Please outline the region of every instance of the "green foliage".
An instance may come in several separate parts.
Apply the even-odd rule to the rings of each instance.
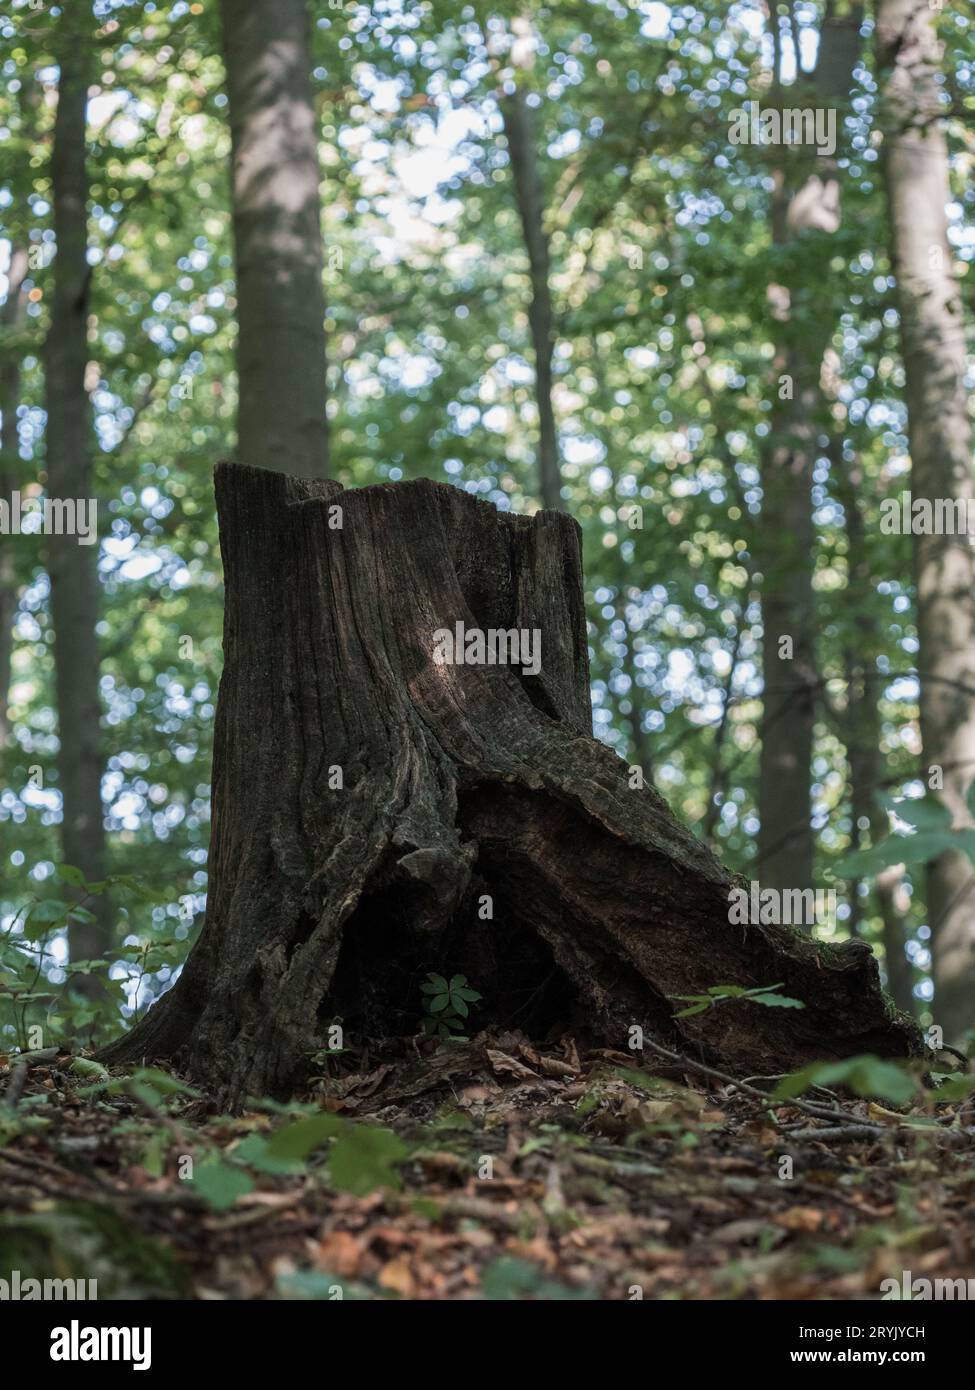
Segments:
[[[101,1081],[109,1081],[109,1073],[98,1061],[78,1056],[72,1059],[70,1070],[75,1074],[87,1079]]]
[[[195,1168],[193,1181],[199,1194],[214,1210],[221,1211],[231,1208],[239,1197],[253,1191],[254,1183],[251,1177],[239,1167],[216,1159],[209,1159]]]
[[[360,1196],[378,1188],[398,1190],[401,1181],[395,1167],[408,1155],[407,1146],[393,1131],[375,1126],[350,1124],[345,1127],[330,1152],[329,1171],[332,1185],[339,1190]]]
[[[424,1005],[427,1016],[423,1019],[422,1030],[426,1036],[452,1037],[462,1033],[470,1011],[469,1005],[480,1000],[482,996],[470,987],[465,976],[457,974],[448,981],[441,975],[431,972],[420,990],[425,996]]]
[[[783,1100],[801,1096],[814,1087],[845,1087],[860,1096],[879,1099],[898,1106],[908,1105],[918,1093],[918,1081],[907,1066],[866,1054],[835,1062],[813,1064],[783,1078],[773,1091],[773,1099]]]
[[[485,1299],[495,1301],[530,1300],[553,1301],[587,1301],[595,1298],[596,1294],[589,1290],[574,1289],[546,1277],[538,1267],[517,1257],[503,1256],[492,1263],[485,1272],[482,1283],[482,1294]]]
[[[78,869],[63,864],[57,871],[63,885],[80,893],[74,902],[60,897],[31,897],[14,911],[0,934],[0,1025],[22,1050],[85,1038],[91,1043],[102,1042],[119,1031],[119,991],[137,995],[145,979],[161,969],[168,971],[181,962],[184,947],[177,938],[162,936],[130,937],[103,958],[72,961],[70,973],[59,966],[56,953],[73,923],[93,920],[87,903],[106,892],[127,916],[169,901],[171,893],[148,885],[141,876],[116,873],[97,883],[86,882]],[[96,976],[104,987],[93,997],[86,997],[75,989],[77,979],[84,976]]]
[[[270,1158],[287,1161],[304,1161],[325,1139],[333,1137],[341,1131],[344,1121],[327,1111],[306,1116],[276,1131],[268,1142],[267,1151]]]
[[[321,1270],[294,1270],[279,1275],[276,1282],[276,1292],[280,1297],[288,1300],[311,1301],[362,1301],[372,1298],[371,1291]]]
[[[758,1004],[768,1007],[795,1009],[801,1009],[806,1006],[800,1001],[790,997],[775,993],[779,986],[746,988],[735,986],[724,985],[710,987],[705,995],[678,995],[670,997],[689,1003],[688,1007],[675,1014],[674,1018],[686,1018],[713,1008],[720,1004],[734,1000]]]
[[[908,866],[923,866],[951,849],[964,853],[975,863],[975,828],[953,828],[951,814],[942,803],[930,795],[918,799],[886,798],[884,803],[888,811],[910,828],[904,830],[898,829],[877,844],[843,857],[834,867],[835,875],[842,877],[874,876],[883,868],[902,863]],[[975,814],[975,783],[968,796],[970,810]]]
[[[66,1278],[97,1281],[97,1298],[134,1299],[185,1297],[188,1284],[186,1272],[172,1251],[161,1241],[142,1234],[131,1222],[111,1207],[79,1200],[54,1202],[45,1209],[28,1213],[0,1212],[0,1266],[5,1272],[19,1268],[22,1278]]]
[[[328,1182],[333,1189],[361,1196],[380,1188],[397,1190],[401,1184],[397,1167],[409,1154],[408,1146],[390,1130],[378,1126],[358,1124],[326,1111],[317,1111],[287,1122],[268,1136],[254,1132],[227,1149],[212,1151],[196,1169],[195,1182],[200,1194],[215,1210],[229,1209],[239,1197],[254,1189],[253,1172],[271,1176],[285,1176],[310,1171],[312,1157],[324,1144],[329,1143],[327,1158]]]
[[[934,1073],[932,1079],[935,1085],[935,1099],[940,1102],[945,1101],[950,1102],[964,1100],[975,1093],[975,1075],[968,1073],[950,1073],[946,1074]]]

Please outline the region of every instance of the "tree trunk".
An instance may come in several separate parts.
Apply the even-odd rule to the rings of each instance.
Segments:
[[[526,88],[520,80],[511,95],[501,97],[499,103],[511,162],[515,197],[529,261],[531,290],[528,314],[535,364],[535,390],[539,421],[538,468],[539,494],[544,508],[566,509],[561,493],[561,473],[553,400],[554,313],[551,294],[549,240],[544,224],[545,203],[543,182],[539,166],[534,116]],[[533,62],[534,36],[528,20],[516,19],[511,22],[515,40],[509,60],[516,69],[528,70]]]
[[[878,792],[883,764],[880,746],[881,729],[877,701],[876,669],[857,662],[849,666],[847,747],[851,782],[851,813],[854,824],[853,849],[863,848],[863,826],[869,831],[869,844],[876,845],[890,834],[889,818],[879,801]],[[880,919],[887,989],[898,1008],[909,1014],[917,1012],[913,992],[914,972],[905,952],[910,901],[905,889],[903,864],[878,870],[874,882],[874,896]],[[857,880],[851,884],[851,933],[858,930],[860,915]]]
[[[863,944],[816,945],[789,927],[729,923],[729,874],[676,820],[655,791],[630,789],[627,765],[592,737],[579,527],[570,518],[547,510],[529,518],[504,514],[458,489],[424,480],[355,490],[225,463],[217,469],[216,490],[226,582],[225,659],[215,733],[211,878],[205,923],[178,981],[134,1029],[104,1052],[106,1062],[172,1057],[232,1106],[251,1094],[285,1095],[301,1084],[328,1025],[341,1020],[347,1039],[416,1032],[425,972],[464,972],[483,996],[471,1026],[515,1023],[531,1032],[574,1020],[625,1050],[633,1025],[751,1072],[777,1072],[815,1057],[866,1051],[902,1055],[916,1046],[916,1034],[883,997],[875,958]],[[437,643],[460,622],[470,631],[537,630],[538,675],[511,664],[440,664]],[[670,996],[723,984],[778,985],[807,1004],[803,1011],[733,1003],[677,1021]]]
[[[945,210],[949,195],[947,144],[941,121],[940,53],[933,26],[933,9],[914,0],[881,0],[877,20],[877,49],[884,94],[884,160],[894,268],[898,289],[912,468],[911,490],[916,498],[969,501],[973,496],[972,439],[965,388],[966,352],[962,299],[952,271]],[[925,764],[943,771],[943,789],[937,792],[958,826],[974,823],[966,799],[975,774],[975,556],[966,535],[916,536],[914,552],[919,647],[920,719]],[[929,866],[927,904],[933,944],[936,1021],[949,1041],[959,1040],[975,1020],[975,874],[966,855],[951,850]]]
[[[232,197],[237,279],[238,450],[243,460],[306,478],[325,477],[328,470],[323,268],[316,116],[312,96],[309,20],[304,0],[220,0],[233,155]]]
[[[20,344],[4,345],[0,368],[0,498],[10,503],[20,478],[17,421],[16,413],[20,398]],[[17,576],[12,543],[8,540],[0,546],[0,752],[6,746],[10,736],[8,708],[13,642],[13,622],[18,600]],[[28,258],[25,246],[12,245],[7,276],[7,295],[0,312],[0,322],[5,334],[16,328],[23,318],[26,305],[23,283],[27,274]]]
[[[763,576],[762,593],[764,705],[759,780],[759,829],[756,871],[762,884],[780,890],[809,887],[813,878],[813,841],[810,798],[810,774],[818,691],[813,580],[815,566],[812,485],[822,419],[820,370],[834,324],[833,305],[820,294],[832,249],[824,233],[834,233],[840,225],[839,172],[835,162],[797,146],[777,170],[771,210],[772,244],[783,249],[798,236],[805,236],[805,256],[797,279],[786,273],[769,284],[769,304],[779,324],[774,362],[774,402],[769,441],[762,458],[763,509],[758,564]],[[838,16],[830,3],[822,23],[817,67],[795,100],[816,107],[845,107],[859,50],[862,5]],[[775,261],[784,263],[781,249]]]
[[[846,522],[848,565],[847,603],[858,616],[856,633],[857,645],[846,654],[848,684],[846,743],[851,789],[852,848],[861,849],[863,829],[868,829],[870,845],[876,845],[890,834],[889,818],[879,799],[883,765],[877,655],[881,647],[873,614],[876,585],[863,517],[865,482],[860,460],[846,461],[839,450],[835,465],[837,491],[843,503]],[[914,972],[905,952],[909,903],[903,880],[903,866],[892,866],[876,873],[874,894],[881,921],[887,987],[897,1007],[912,1015],[916,1012],[913,990]],[[851,935],[858,931],[860,916],[859,879],[851,883]]]
[[[85,150],[90,35],[82,22],[70,24],[67,16],[61,18],[60,76],[51,161],[52,196],[56,251],[50,325],[45,344],[47,497],[54,499],[92,499],[90,405],[85,383],[90,270],[87,259],[87,211],[88,189]],[[59,733],[58,772],[63,805],[61,838],[65,862],[79,868],[91,882],[105,879],[106,865],[101,783],[99,657],[96,629],[99,593],[97,544],[81,544],[77,535],[47,536]],[[71,922],[68,945],[72,961],[102,956],[111,939],[110,907],[104,894],[92,902],[92,922]],[[82,976],[76,981],[79,991],[96,992],[95,976]]]

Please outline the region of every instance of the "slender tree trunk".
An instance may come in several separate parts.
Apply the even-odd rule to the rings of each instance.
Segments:
[[[810,799],[810,774],[817,695],[813,578],[814,560],[811,492],[816,434],[811,418],[815,391],[803,384],[810,365],[791,349],[777,354],[779,374],[788,378],[796,392],[795,402],[773,411],[770,446],[764,451],[762,470],[763,501],[761,538],[755,555],[762,574],[763,671],[763,710],[759,773],[759,829],[756,873],[763,886],[780,890],[810,887],[813,876],[813,842]]]
[[[82,21],[69,23],[69,14],[61,17],[60,72],[51,164],[53,215],[56,244],[50,326],[45,345],[47,497],[54,499],[92,499],[90,405],[85,383],[90,270],[87,259],[87,211],[86,126],[90,35]],[[98,606],[97,544],[81,544],[75,535],[50,535],[47,540],[59,729],[58,770],[63,805],[62,842],[64,861],[80,869],[91,882],[105,878],[106,862],[101,783],[99,657],[96,630]],[[93,900],[94,921],[70,925],[69,946],[71,960],[98,958],[110,943],[111,925],[109,903],[104,895]],[[79,977],[78,988],[89,989],[90,977]]]
[[[846,599],[852,613],[856,615],[856,644],[847,654],[848,697],[846,743],[850,772],[853,848],[862,848],[865,828],[872,846],[889,836],[889,819],[879,799],[883,763],[876,658],[879,646],[871,609],[875,586],[864,525],[864,477],[859,459],[850,464],[838,457],[836,471],[842,470],[840,488],[846,519],[849,576]],[[903,866],[892,866],[877,873],[873,892],[881,923],[887,986],[896,1005],[909,1014],[916,1013],[913,969],[905,954],[908,901],[903,879]],[[851,883],[851,934],[858,930],[860,919],[859,882]]]
[[[233,152],[232,200],[237,273],[238,454],[246,462],[303,477],[325,477],[328,470],[325,331],[318,133],[311,83],[310,26],[305,0],[220,0]]]
[[[948,159],[938,79],[940,60],[932,7],[917,0],[880,0],[877,16],[877,52],[883,91],[884,159],[893,263],[898,289],[914,497],[968,502],[973,496],[972,434],[965,389],[966,349],[963,309],[947,237]],[[966,535],[916,536],[914,544],[920,686],[920,718],[924,757],[932,784],[958,826],[973,824],[966,798],[975,775],[975,556]],[[927,908],[933,938],[935,1018],[949,1040],[958,1040],[975,1022],[975,878],[970,861],[960,852],[947,852],[929,866]],[[938,788],[933,768],[941,769],[943,789]]]
[[[757,874],[763,885],[780,890],[809,887],[813,876],[813,840],[810,799],[810,779],[818,685],[815,649],[814,558],[812,484],[822,418],[820,367],[834,324],[828,302],[824,309],[820,286],[828,272],[829,242],[819,234],[837,231],[840,221],[838,169],[833,161],[796,146],[776,171],[771,211],[772,244],[779,249],[807,231],[801,282],[769,284],[769,304],[777,327],[771,430],[762,460],[763,509],[758,562],[762,575],[764,709],[760,758]],[[838,132],[860,46],[861,6],[841,7],[829,2],[821,28],[816,71],[800,87],[803,105],[838,108]]]
[[[465,972],[484,996],[473,1026],[508,1023],[542,1031],[574,1017],[619,1048],[627,1046],[634,1025],[754,1071],[773,1072],[816,1057],[870,1051],[899,1056],[917,1046],[917,1033],[890,1014],[872,953],[861,943],[815,944],[790,927],[735,924],[729,916],[730,877],[673,816],[655,790],[630,788],[627,765],[592,737],[579,529],[569,517],[545,510],[530,518],[501,513],[456,488],[424,480],[352,490],[221,464],[216,481],[226,583],[225,660],[215,732],[211,880],[205,924],[176,985],[131,1033],[104,1051],[106,1061],[172,1056],[234,1106],[250,1094],[286,1094],[302,1082],[330,1023],[341,1018],[347,1038],[415,1032],[420,1019],[420,987],[428,970]],[[772,985],[804,1001],[802,1010],[731,1006],[677,1019],[671,998],[722,983]],[[494,631],[531,633],[539,668],[479,659],[468,638]],[[461,623],[468,637],[451,656],[438,644]]]
[[[625,630],[619,641],[621,670],[629,682],[629,688],[622,700],[617,698],[617,707],[625,701],[628,710],[620,713],[629,731],[631,762],[640,767],[646,781],[653,784],[654,768],[653,738],[644,725],[644,709],[650,698],[649,691],[640,684],[634,633],[628,621],[626,593],[629,568],[623,557],[623,546],[617,545],[613,551],[614,568],[613,583],[616,590],[614,605],[616,620]],[[598,345],[593,343],[590,363],[597,388],[597,400],[605,414],[611,410],[612,404],[606,373],[606,359]],[[611,430],[607,429],[602,435],[606,463],[611,477],[611,494],[618,513],[621,502],[615,445]]]
[[[534,116],[527,87],[520,79],[511,95],[501,97],[499,101],[513,174],[514,192],[530,267],[531,291],[528,314],[535,364],[535,392],[539,419],[538,488],[544,508],[566,509],[561,492],[561,471],[553,399],[554,316],[550,280],[549,238],[544,226],[545,204],[544,185],[540,168]],[[509,60],[516,71],[527,72],[532,65],[534,38],[528,20],[518,19],[511,21],[515,40]]]
[[[18,433],[16,412],[19,404],[21,377],[19,344],[10,348],[5,342],[0,350],[0,497],[9,503],[19,481]],[[18,601],[17,580],[13,542],[0,539],[0,751],[6,746],[10,736],[8,706],[13,644],[13,621]],[[0,327],[5,335],[16,328],[23,319],[26,302],[22,287],[26,277],[28,260],[25,246],[12,245],[8,274],[7,296],[0,311]]]

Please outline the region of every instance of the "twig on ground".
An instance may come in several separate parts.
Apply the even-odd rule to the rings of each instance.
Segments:
[[[836,1121],[842,1111],[812,1104],[797,1097],[776,1100],[754,1087],[714,1068],[666,1048],[649,1038],[644,1038],[644,1045],[662,1057],[733,1087],[759,1101],[766,1107],[794,1107],[814,1118]],[[863,1129],[881,1134],[888,1127],[871,1122],[863,1122]],[[781,1123],[773,1116],[773,1121],[777,1124]]]

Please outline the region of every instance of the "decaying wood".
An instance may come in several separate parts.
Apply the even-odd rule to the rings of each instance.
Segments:
[[[633,1024],[669,1044],[747,1072],[780,1071],[815,1058],[867,1052],[901,1056],[919,1047],[916,1029],[884,997],[872,952],[858,940],[830,947],[787,927],[730,924],[727,898],[733,879],[649,788],[634,789],[627,765],[592,736],[579,528],[561,513],[510,516],[454,487],[423,480],[344,491],[338,486],[225,463],[217,469],[216,486],[226,583],[225,658],[215,733],[211,875],[206,920],[179,980],[135,1028],[104,1052],[106,1062],[171,1057],[234,1105],[251,1093],[287,1094],[302,1081],[332,1022],[357,1037],[416,1032],[426,971],[462,971],[483,995],[474,1018],[536,1031],[571,1023],[626,1051]],[[511,665],[441,665],[434,660],[435,634],[460,622],[470,628],[539,630],[542,670],[534,677]],[[805,1003],[803,1011],[733,1003],[678,1021],[671,998],[720,984],[773,985]]]

